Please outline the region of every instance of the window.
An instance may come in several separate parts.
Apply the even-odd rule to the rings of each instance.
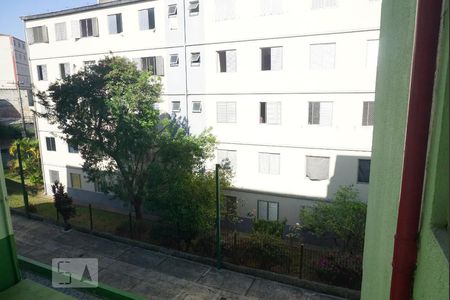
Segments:
[[[327,43],[323,44],[310,44],[310,70],[329,70],[335,68],[336,44],[337,43]]]
[[[139,70],[148,71],[152,73],[154,75],[160,76],[164,76],[164,64],[163,57],[161,56],[150,56],[152,57],[147,57],[139,58],[135,59],[135,61]]]
[[[362,126],[373,126],[374,120],[374,102],[372,101],[368,102],[364,102],[363,105],[363,109]]]
[[[193,101],[192,104],[192,112],[195,113],[201,113],[202,111],[202,106],[200,101]]]
[[[49,170],[49,178],[50,184],[54,184],[57,180],[59,182],[60,180],[59,175],[59,171],[53,170]]]
[[[83,63],[84,67],[88,67],[94,65],[95,65],[96,61],[95,63],[95,60],[91,60],[87,61],[84,61]]]
[[[42,43],[47,43],[49,42],[48,37],[48,31],[47,26],[38,26],[36,27],[28,28],[26,29],[28,42],[29,44]]]
[[[280,203],[267,201],[259,200],[258,201],[257,215],[258,219],[269,221],[278,221],[278,216],[279,216],[278,212],[279,208],[279,204]]]
[[[177,15],[177,5],[175,4],[171,5],[169,5],[168,8],[168,17],[176,17]]]
[[[66,77],[70,75],[70,64],[68,63],[61,63],[60,65],[59,63],[60,75],[61,79],[65,79]]]
[[[189,15],[191,16],[195,16],[199,14],[199,1],[190,1],[189,4],[189,8],[188,6],[189,11]]]
[[[181,105],[180,101],[173,101],[171,102],[172,108],[171,107],[172,113],[180,112],[181,110]]]
[[[221,72],[236,72],[236,63],[237,65],[236,58],[236,50],[227,50],[225,51],[219,51],[217,52],[218,62],[218,71]]]
[[[139,26],[140,30],[144,30],[155,29],[155,23],[154,8],[148,8],[150,9],[139,10]]]
[[[64,22],[60,23],[56,23],[55,26],[55,40],[58,41],[66,40],[67,38],[67,34],[66,23]]]
[[[77,189],[81,189],[81,175],[76,173],[70,173],[70,175],[71,187]]]
[[[325,180],[329,178],[329,157],[325,157],[307,156],[306,159],[306,177],[307,177],[311,180],[316,181]]]
[[[311,8],[314,9],[321,9],[335,7],[337,6],[337,0],[312,0],[312,4]]]
[[[278,15],[283,13],[282,4],[283,4],[283,0],[260,0],[261,15],[263,16]]]
[[[170,57],[170,67],[178,67],[179,65],[179,58],[178,54],[171,54]]]
[[[358,162],[358,175],[357,179],[358,183],[369,183],[370,171],[371,160],[369,159],[359,159]]]
[[[233,171],[235,171],[237,166],[237,151],[235,150],[228,150],[218,149],[217,152],[217,163],[222,165],[223,166],[227,164],[229,164],[229,165]]]
[[[193,52],[195,53],[191,53],[191,66],[200,66],[200,53],[198,52]]]
[[[310,125],[331,126],[332,124],[332,110],[333,106],[332,102],[309,102],[308,124]]]
[[[47,151],[56,151],[56,149],[55,138],[53,137],[46,137],[46,143]]]
[[[98,23],[97,18],[88,18],[90,19],[85,19],[79,20],[79,30],[78,32],[76,31],[77,26],[76,22],[73,26],[73,30],[76,29],[73,33],[74,34],[76,38],[82,38],[95,36],[95,37],[99,36],[98,27]]]
[[[367,68],[376,69],[377,65],[378,58],[379,40],[369,40],[367,41],[366,60],[366,66]]]
[[[31,90],[27,90],[28,105],[31,107],[34,106],[34,101],[33,94]]]
[[[37,76],[39,81],[47,81],[47,69],[46,65],[37,65]]]
[[[178,25],[177,10],[177,5],[175,4],[173,4],[168,6],[168,17],[169,27],[171,30],[175,30],[178,29]]]
[[[78,153],[79,151],[78,146],[74,145],[68,144],[68,149],[69,153]]]
[[[216,21],[220,21],[231,20],[235,18],[235,5],[236,0],[215,0],[215,17]]]
[[[270,47],[266,48],[261,48],[261,70],[265,71],[266,70],[272,70],[276,71],[278,70],[282,70],[282,47]]]
[[[279,175],[280,173],[280,154],[278,153],[265,153],[261,152],[260,154],[259,152],[259,173],[264,174],[275,175]]]
[[[109,34],[117,34],[122,32],[123,31],[122,20],[122,16],[119,12],[119,14],[108,15],[108,26]]]
[[[236,102],[217,102],[217,123],[236,123]]]
[[[280,124],[281,122],[281,102],[260,102],[260,123],[265,124]]]

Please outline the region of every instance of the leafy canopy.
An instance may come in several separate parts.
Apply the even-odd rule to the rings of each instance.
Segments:
[[[11,171],[17,174],[19,173],[19,169],[18,150],[17,145],[20,145],[20,147],[24,176],[29,179],[31,183],[36,185],[43,183],[41,165],[40,167],[40,162],[39,143],[37,139],[31,138],[24,138],[17,140],[13,141],[9,149],[9,154],[13,157],[9,164]]]

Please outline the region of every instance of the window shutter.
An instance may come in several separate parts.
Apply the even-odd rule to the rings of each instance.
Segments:
[[[267,220],[267,204],[269,204],[265,201],[258,200],[258,219]]]
[[[56,23],[55,26],[55,37],[56,41],[66,40],[67,38],[66,27],[66,23]]]
[[[132,59],[134,63],[135,63],[138,70],[142,70],[142,58],[134,58]]]
[[[48,76],[47,71],[47,67],[46,65],[42,65],[41,67],[42,73],[42,79],[43,81],[47,81],[48,79],[47,74]]]
[[[164,76],[164,61],[162,56],[157,56],[156,59],[156,74],[154,75]]]
[[[281,14],[282,12],[282,0],[261,0],[261,15],[265,16],[270,15],[274,15]]]
[[[310,45],[310,69],[315,70],[320,70],[335,69],[335,61],[336,43],[330,43],[328,44],[314,44]]]
[[[280,124],[281,122],[281,102],[267,102],[267,123],[270,124]]]
[[[367,102],[368,110],[368,115],[367,117],[368,125],[372,126],[374,123],[374,102]]]
[[[145,10],[139,10],[139,26],[140,30],[148,30],[149,28],[149,12],[146,8]]]
[[[48,30],[47,26],[42,26],[40,27],[42,31],[42,42],[46,42],[47,43],[49,42],[48,35]]]
[[[227,116],[226,118],[228,123],[235,123],[236,121],[236,102],[228,102],[226,112]]]
[[[332,102],[320,102],[320,125],[325,126],[331,126],[332,124]]]
[[[225,102],[217,102],[217,122],[220,123],[226,123],[227,121],[227,112],[226,114],[227,108],[227,103]]]
[[[33,28],[27,28],[26,31],[27,36],[28,44],[34,44],[35,41],[34,40]]]
[[[154,29],[155,27],[155,19],[154,8],[150,8],[148,11],[148,17],[149,29]]]
[[[55,181],[59,181],[59,172],[54,170],[49,170],[49,175],[50,183],[53,184],[54,184]]]
[[[269,173],[272,175],[279,175],[280,173],[280,155],[278,154],[268,154],[269,156]]]
[[[275,47],[271,48],[271,70],[276,70],[274,71],[281,70],[282,70],[282,47]]]
[[[367,183],[369,182],[370,172],[370,165],[371,161],[367,159],[361,159],[359,160],[358,161],[358,182]]]
[[[271,221],[277,221],[278,219],[278,203],[270,202],[268,204],[268,220]]]
[[[71,24],[72,36],[73,38],[78,39],[81,37],[81,33],[80,22],[77,20],[73,20],[72,22],[71,20]]]
[[[108,26],[109,34],[114,34],[118,33],[117,15],[108,15]]]
[[[98,19],[96,18],[92,18],[92,24],[93,36],[98,37],[99,35]]]
[[[237,63],[236,58],[236,50],[230,50],[225,52],[226,60],[226,72],[236,72]]]
[[[268,153],[259,153],[259,173],[264,174],[269,174],[270,171],[269,167],[270,163],[270,158]]]
[[[70,64],[68,63],[64,63],[64,67],[65,75],[66,77],[70,75]]]
[[[47,137],[46,140],[46,146],[47,150],[51,150],[51,147],[50,138]]]
[[[307,156],[306,159],[306,176],[311,180],[325,180],[329,178],[329,158],[327,157],[317,157]]]

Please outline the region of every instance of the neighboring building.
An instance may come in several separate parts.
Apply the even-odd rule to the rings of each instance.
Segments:
[[[17,123],[21,122],[22,115],[21,100],[23,109],[24,117],[26,123],[33,123],[33,116],[30,108],[34,106],[31,85],[31,80],[28,59],[25,42],[12,36],[4,35],[0,34],[0,119],[0,123],[6,124]]]
[[[341,184],[355,184],[363,200],[367,200],[371,150],[373,110],[381,1],[372,0],[330,1],[262,0],[240,1],[233,0],[197,1],[177,0],[155,1],[123,0],[108,2],[62,11],[24,17],[34,85],[39,90],[46,90],[50,82],[79,70],[85,65],[112,54],[127,57],[135,61],[140,68],[151,68],[161,77],[164,88],[160,110],[187,117],[193,134],[211,126],[218,139],[217,160],[229,159],[235,171],[234,188],[225,192],[238,200],[241,216],[253,210],[262,218],[273,220],[287,217],[290,223],[297,221],[300,208],[332,197]],[[95,186],[84,179],[80,168],[81,158],[58,137],[57,128],[40,119],[39,129],[46,186],[49,192],[49,181],[58,178],[68,186],[72,195],[97,200],[102,194],[94,194]]]

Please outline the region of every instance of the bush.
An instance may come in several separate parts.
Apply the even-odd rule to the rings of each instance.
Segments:
[[[315,272],[319,279],[323,282],[335,285],[356,289],[360,289],[362,274],[362,257],[359,255],[353,255],[348,253],[336,252],[321,257],[315,264]]]
[[[76,215],[75,205],[74,207],[73,203],[73,199],[64,191],[64,187],[59,181],[55,181],[54,185],[51,186],[53,194],[54,201],[54,205],[57,210],[58,214],[62,215],[65,226],[65,230],[69,230],[71,227],[68,220]]]
[[[285,219],[282,221],[268,221],[259,219],[255,219],[254,221],[253,219],[253,232],[256,233],[261,233],[276,236],[281,238],[283,234],[284,230],[286,226],[287,220]]]

